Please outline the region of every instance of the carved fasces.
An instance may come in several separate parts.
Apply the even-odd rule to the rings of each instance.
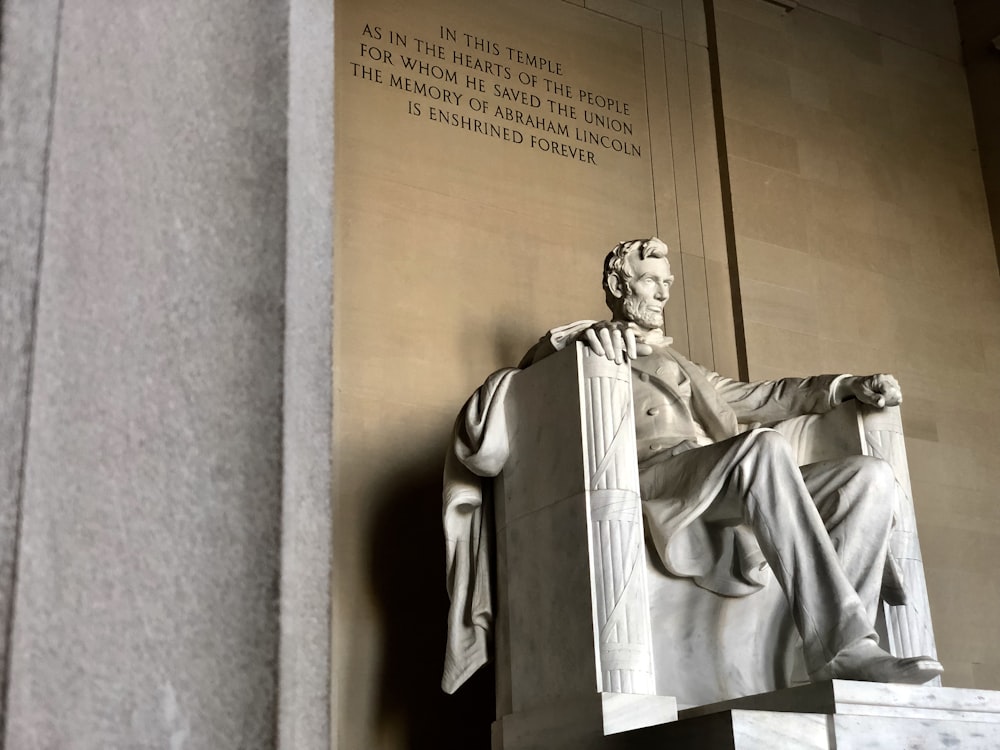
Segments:
[[[902,657],[926,655],[937,656],[932,626],[925,578],[917,533],[917,529],[899,408],[895,407],[880,409],[869,407],[859,407],[859,414],[866,445],[865,452],[888,462],[893,468],[899,486],[896,522],[890,539],[891,553],[901,569],[907,601],[903,606],[885,605],[887,635],[889,640],[888,648],[894,655]]]
[[[585,436],[588,452],[586,469],[589,503],[592,582],[596,631],[599,635],[600,692],[654,694],[655,690],[644,550],[644,542],[637,462],[630,368],[627,364],[618,365],[580,345]]]

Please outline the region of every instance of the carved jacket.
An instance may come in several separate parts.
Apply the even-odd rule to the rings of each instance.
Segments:
[[[734,380],[692,362],[669,346],[670,338],[658,343],[649,342],[654,352],[631,361],[637,449],[646,530],[661,562],[672,575],[691,578],[702,587],[729,596],[745,596],[763,587],[771,576],[755,538],[749,527],[706,524],[700,518],[720,495],[735,463],[744,457],[736,445],[729,451],[700,452],[671,461],[692,449],[721,442],[752,429],[800,415],[825,413],[837,405],[833,397],[842,375],[825,375],[748,383]],[[594,321],[581,321],[549,331],[521,362],[523,367],[563,348]]]
[[[699,518],[722,489],[727,463],[682,461],[696,468],[685,472],[665,495],[661,486],[651,489],[648,480],[655,468],[693,448],[726,440],[762,422],[770,422],[805,413],[820,413],[832,409],[836,375],[745,384],[705,369],[665,345],[632,363],[634,405],[644,513],[651,540],[668,571],[724,595],[747,595],[763,587],[769,575],[753,534],[741,526],[712,529]],[[493,618],[489,574],[491,509],[484,509],[484,479],[500,473],[509,453],[503,403],[514,369],[493,373],[465,405],[457,418],[445,465],[443,518],[447,550],[447,585],[451,601],[442,687],[452,693],[488,660]],[[594,321],[583,321],[549,331],[521,362],[521,369],[563,348]]]

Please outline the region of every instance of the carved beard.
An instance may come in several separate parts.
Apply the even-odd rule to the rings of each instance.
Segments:
[[[637,324],[642,327],[648,329],[659,329],[663,327],[663,320],[662,313],[652,310],[645,306],[642,300],[632,293],[628,293],[623,300],[623,310],[626,319]]]

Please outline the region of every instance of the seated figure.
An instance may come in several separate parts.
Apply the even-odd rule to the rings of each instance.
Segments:
[[[605,259],[604,285],[611,321],[575,323],[550,332],[526,356],[521,365],[534,363],[574,340],[584,340],[596,354],[631,363],[640,484],[646,528],[659,558],[670,574],[692,578],[697,585],[727,596],[750,594],[761,587],[753,578],[760,561],[757,548],[782,589],[803,644],[807,672],[812,680],[833,678],[885,682],[923,683],[941,674],[941,665],[931,657],[896,658],[879,648],[874,624],[887,558],[895,479],[889,466],[879,459],[861,456],[798,467],[786,440],[775,430],[758,426],[800,415],[824,413],[850,397],[880,408],[901,402],[900,387],[891,375],[792,378],[750,384],[732,380],[694,364],[672,349],[663,329],[663,312],[673,280],[664,243],[654,238],[619,243]],[[756,548],[742,552],[733,571],[731,554],[718,554],[728,544],[711,539],[715,532],[744,523],[753,533]]]
[[[611,321],[583,321],[551,330],[525,357],[520,367],[529,367],[579,340],[597,355],[631,367],[640,496],[645,529],[652,556],[671,575],[725,597],[747,597],[759,591],[771,574],[781,589],[802,644],[806,672],[811,680],[839,679],[920,684],[939,676],[943,667],[931,656],[897,657],[880,648],[874,625],[881,591],[894,577],[888,554],[895,482],[890,466],[879,459],[860,455],[799,467],[786,438],[766,425],[800,415],[826,413],[849,398],[879,408],[899,404],[902,395],[892,375],[821,376],[752,383],[735,381],[701,367],[672,349],[663,329],[663,312],[673,280],[664,243],[655,238],[619,243],[604,261],[604,285]],[[445,525],[449,543],[450,639],[444,686],[451,692],[485,659],[483,633],[488,627],[490,591],[457,581],[488,582],[488,519],[456,509],[475,507],[462,497],[473,485],[455,468],[459,462],[479,476],[496,476],[506,458],[506,433],[485,426],[502,401],[514,369],[494,374],[466,406],[446,472]]]

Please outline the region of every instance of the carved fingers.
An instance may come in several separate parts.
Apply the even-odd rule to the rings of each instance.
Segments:
[[[881,408],[888,406],[895,406],[902,402],[902,393],[898,382],[895,377],[890,374],[874,374],[856,379],[853,390],[856,398],[861,402]]]
[[[628,323],[624,329],[624,334],[626,342],[630,348],[626,348],[630,358],[633,358],[650,355],[653,351],[652,346],[641,341],[636,336],[634,324]]]
[[[646,355],[652,352],[652,347],[637,341],[634,330],[624,321],[601,321],[586,329],[581,337],[594,353],[620,364],[627,360]]]

